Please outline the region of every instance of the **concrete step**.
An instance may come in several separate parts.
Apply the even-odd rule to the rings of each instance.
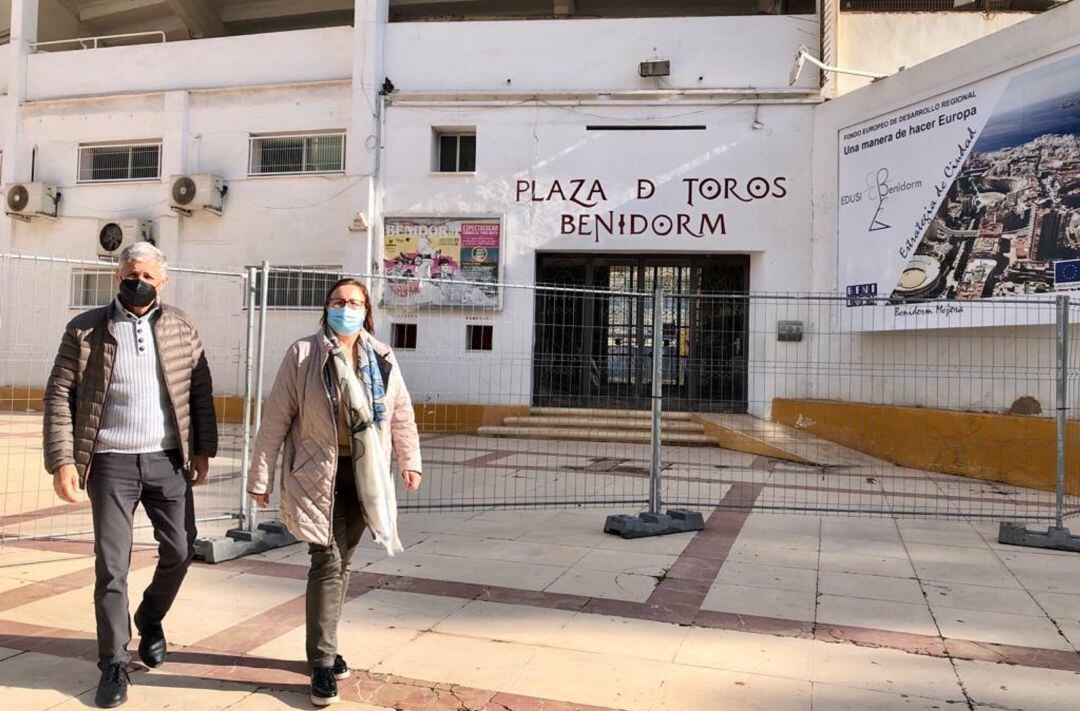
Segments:
[[[648,445],[651,441],[649,430],[575,427],[570,428],[562,427],[483,426],[478,429],[478,435],[485,436],[530,439],[543,439],[587,441],[621,442]],[[685,432],[665,432],[660,436],[663,444],[694,446],[714,446],[714,441],[705,434]]]
[[[530,410],[530,415],[545,416],[595,418],[640,419],[651,420],[651,410],[625,410],[609,409],[533,407]],[[685,412],[662,412],[662,420],[683,421],[690,422],[694,414]]]
[[[650,430],[652,425],[651,419],[637,418],[621,418],[553,416],[531,416],[525,417],[509,417],[504,419],[503,424],[508,426],[523,427],[556,427],[564,429],[572,428]],[[677,420],[662,421],[662,430],[666,432],[681,432],[704,433],[704,427],[699,424],[687,421]]]

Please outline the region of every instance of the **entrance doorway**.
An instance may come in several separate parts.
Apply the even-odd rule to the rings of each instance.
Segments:
[[[533,402],[534,406],[630,409],[649,409],[652,387],[653,290],[658,283],[664,291],[662,315],[663,352],[662,385],[665,410],[716,412],[746,412],[747,404],[748,257],[743,255],[703,255],[681,256],[538,254],[537,286],[564,287],[568,290],[539,290],[536,297]]]

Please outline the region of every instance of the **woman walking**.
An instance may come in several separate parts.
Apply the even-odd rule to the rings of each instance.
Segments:
[[[366,527],[390,555],[403,549],[397,537],[395,492],[389,462],[394,450],[406,490],[418,490],[421,479],[420,447],[411,400],[391,349],[372,336],[374,324],[369,292],[362,282],[347,278],[335,283],[325,299],[320,331],[293,344],[283,360],[265,407],[253,454],[249,493],[258,506],[267,507],[273,486],[272,476],[280,448],[284,445],[281,513],[291,534],[308,543],[311,561],[306,592],[306,653],[311,672],[311,701],[319,707],[338,702],[337,681],[349,676],[348,666],[337,650],[337,628],[348,585],[349,561]]]

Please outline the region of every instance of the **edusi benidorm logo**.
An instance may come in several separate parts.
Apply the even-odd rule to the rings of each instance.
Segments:
[[[882,167],[867,174],[866,181],[866,188],[862,191],[841,196],[840,206],[854,205],[865,201],[874,205],[874,211],[868,227],[869,232],[891,229],[891,225],[885,221],[885,216],[888,200],[891,196],[923,186],[921,180],[907,180],[899,182],[890,182],[890,169]]]

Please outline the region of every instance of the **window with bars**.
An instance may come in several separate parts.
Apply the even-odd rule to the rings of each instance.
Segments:
[[[330,287],[341,277],[341,266],[318,266],[316,267],[291,267],[273,268],[268,276],[267,307],[274,309],[321,310]],[[255,302],[261,305],[261,280],[257,271]]]
[[[161,178],[161,141],[151,142],[112,144],[84,144],[79,147],[78,183],[154,180]]]
[[[249,152],[249,175],[278,175],[343,172],[345,167],[345,133],[335,133],[259,136],[251,136]]]
[[[435,143],[434,154],[434,172],[449,173],[470,173],[476,171],[476,129],[434,129],[434,139]]]
[[[416,349],[417,339],[417,324],[413,323],[394,323],[392,326],[392,347],[399,350],[412,350]]]
[[[473,351],[489,351],[493,350],[493,325],[467,325],[466,340],[466,350]]]
[[[73,270],[71,277],[71,289],[70,304],[72,308],[92,308],[107,305],[115,295],[114,268],[101,268],[99,269],[81,269]]]

